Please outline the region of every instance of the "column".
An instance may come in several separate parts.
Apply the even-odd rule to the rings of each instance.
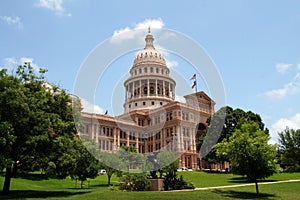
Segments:
[[[172,96],[171,91],[171,84],[170,83],[168,84],[169,88],[169,97]]]
[[[134,97],[134,91],[135,87],[134,89],[135,84],[134,86],[134,80],[132,83],[132,92],[131,97]]]
[[[113,128],[113,148],[112,148],[114,153],[115,152],[117,151],[116,138],[117,138],[116,133],[117,133],[116,128]]]
[[[139,93],[139,97],[141,97],[142,91],[143,93],[142,88],[142,84],[140,79],[139,82],[139,88],[140,92]]]
[[[137,131],[135,134],[136,143],[135,147],[137,151],[138,154],[139,152],[139,134]]]
[[[126,146],[129,146],[130,142],[129,144],[129,136],[130,132],[128,131],[126,131],[126,139],[127,141]]]
[[[173,84],[172,85],[172,98],[175,99],[175,88]]]
[[[180,129],[181,127],[180,126],[176,126],[176,130],[175,128],[177,141],[176,147],[178,153],[179,152],[181,151],[181,136],[180,138],[181,133]]]
[[[150,96],[150,88],[149,79],[147,79],[147,96]]]
[[[119,149],[120,145],[120,130],[121,129],[117,128],[117,151]]]
[[[93,120],[93,115],[90,121],[91,125],[90,123],[91,129],[91,135],[92,137],[94,133],[94,129]],[[93,141],[93,136],[92,138]]]
[[[188,127],[189,132],[189,136],[190,144],[189,148],[191,152],[192,151],[193,153],[193,140],[192,135],[193,135],[191,131],[193,129],[189,128]]]
[[[163,96],[162,94],[163,98],[165,95],[165,81],[163,79],[163,85],[162,92]]]
[[[161,129],[160,134],[160,142],[161,148],[162,150],[164,146],[163,142],[164,142],[163,138],[164,134],[163,135],[164,131],[163,133],[164,129]]]
[[[97,128],[96,133],[96,141],[94,142],[98,143],[98,133],[99,131],[98,130],[100,129],[100,125],[98,126],[96,125]]]
[[[155,79],[155,96],[159,95],[158,94],[157,87],[158,89],[157,83],[157,79]]]
[[[156,134],[154,138],[154,136],[152,137],[153,139],[152,144],[153,142],[152,146],[153,144],[153,150],[152,148],[153,152],[156,150]],[[152,134],[153,136],[153,133]]]

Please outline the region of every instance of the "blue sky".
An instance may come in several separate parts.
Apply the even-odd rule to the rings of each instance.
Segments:
[[[132,30],[150,25],[156,28],[170,29],[187,35],[204,48],[215,64],[222,78],[226,94],[227,104],[235,108],[241,108],[259,113],[270,130],[275,142],[276,131],[281,131],[287,126],[294,128],[300,128],[300,106],[299,102],[300,92],[300,22],[299,1],[273,1],[269,0],[261,1],[256,0],[248,1],[213,1],[209,0],[187,1],[127,1],[65,0],[2,0],[0,4],[0,66],[13,70],[13,66],[28,60],[36,67],[43,67],[49,70],[47,77],[50,83],[55,83],[71,93],[80,67],[93,49],[118,32],[126,30]],[[111,89],[107,89],[110,81],[121,84],[132,64],[135,52],[123,56],[112,63],[109,74],[115,74],[115,77],[103,77],[99,83],[95,101],[97,111],[102,112],[108,109],[110,113],[120,113],[112,110]],[[181,75],[181,82],[176,85],[184,85],[182,89],[178,89],[179,93],[183,90],[188,94],[194,91],[190,89],[188,80],[193,73],[193,69],[186,70],[188,63],[181,58],[171,54],[165,53],[173,72]],[[198,88],[208,92],[204,81],[199,79]]]

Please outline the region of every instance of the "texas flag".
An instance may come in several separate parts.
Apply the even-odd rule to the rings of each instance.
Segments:
[[[191,87],[193,90],[196,85],[196,81],[194,81],[193,85]]]
[[[196,74],[195,74],[189,79],[192,80],[196,79]]]

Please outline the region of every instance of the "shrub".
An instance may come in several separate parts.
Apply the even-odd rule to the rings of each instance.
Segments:
[[[196,187],[191,183],[187,182],[183,179],[182,174],[178,179],[176,174],[172,176],[173,175],[167,174],[164,181],[164,189],[165,191],[170,190],[174,190],[189,189],[193,189]]]
[[[147,179],[146,175],[142,174],[129,174],[120,178],[120,184],[119,186],[120,190],[135,191],[145,191],[150,189],[150,184],[151,184],[149,180]]]

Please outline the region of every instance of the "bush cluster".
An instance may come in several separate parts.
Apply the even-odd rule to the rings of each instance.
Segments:
[[[167,174],[164,181],[164,189],[165,191],[170,190],[174,190],[189,189],[193,189],[196,187],[193,184],[188,182],[183,179],[182,174],[179,179],[175,174],[175,176],[173,175]]]
[[[135,191],[145,191],[150,189],[150,186],[151,182],[147,179],[146,175],[142,174],[129,174],[120,178],[120,183],[119,188],[120,190]]]

